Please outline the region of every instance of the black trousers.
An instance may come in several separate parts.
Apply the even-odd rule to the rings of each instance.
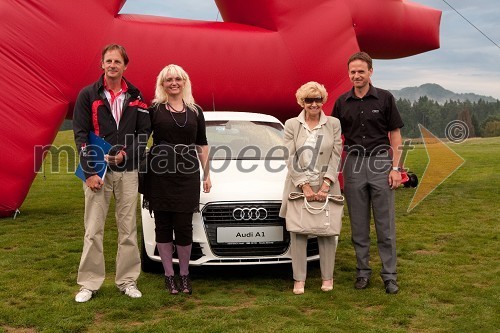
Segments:
[[[155,223],[156,229],[155,227],[156,243],[168,243],[173,242],[175,232],[175,239],[176,245],[185,246],[192,244],[193,238],[192,217],[193,213],[174,212],[164,211],[158,211],[154,210]]]

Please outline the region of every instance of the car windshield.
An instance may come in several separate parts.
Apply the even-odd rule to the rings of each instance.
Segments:
[[[210,158],[213,160],[282,160],[286,158],[285,149],[283,145],[284,129],[280,123],[253,121],[232,120],[224,121],[206,121],[206,131],[208,142],[210,146]]]

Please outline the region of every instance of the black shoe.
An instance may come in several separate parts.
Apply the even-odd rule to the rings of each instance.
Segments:
[[[355,286],[354,284],[355,289],[366,289],[368,287],[369,283],[369,279],[364,277],[358,277],[355,282]]]
[[[184,275],[186,276],[181,275],[180,278],[180,289],[183,293],[188,294],[192,294],[192,288],[190,279],[189,275]]]
[[[170,293],[171,294],[178,294],[179,292],[174,279],[174,276],[165,276],[165,287]]]
[[[399,290],[399,289],[398,285],[396,281],[391,279],[392,280],[388,280],[384,281],[386,292],[386,293],[391,294],[397,294]]]

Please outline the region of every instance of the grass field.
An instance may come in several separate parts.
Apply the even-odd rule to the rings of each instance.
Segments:
[[[144,295],[141,299],[131,299],[120,294],[114,284],[114,261],[117,237],[113,214],[109,215],[105,236],[107,279],[95,299],[83,304],[74,303],[74,296],[77,292],[76,277],[82,247],[83,229],[83,194],[80,182],[71,174],[53,174],[47,171],[52,163],[49,158],[45,163],[46,173],[38,175],[17,219],[0,219],[0,332],[286,332],[498,332],[500,328],[499,238],[500,194],[500,177],[497,171],[500,155],[500,138],[468,140],[464,143],[450,146],[467,162],[409,214],[407,210],[415,189],[400,189],[397,193],[397,235],[400,294],[386,295],[379,275],[380,264],[376,250],[376,240],[372,238],[372,260],[374,272],[371,286],[366,290],[354,290],[355,259],[346,215],[337,253],[334,291],[327,294],[319,290],[321,283],[318,264],[311,265],[304,295],[292,295],[291,266],[267,266],[263,268],[192,269],[194,292],[192,296],[170,296],[164,291],[162,274],[141,274],[138,284]],[[427,162],[427,156],[422,144],[408,154],[406,165],[421,177]],[[59,132],[55,145],[72,144],[72,132]],[[66,170],[65,161],[60,159],[60,168]]]

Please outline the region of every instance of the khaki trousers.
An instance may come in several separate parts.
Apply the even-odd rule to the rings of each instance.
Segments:
[[[290,231],[291,243],[292,266],[293,272],[293,277],[295,281],[305,281],[307,274],[307,243],[308,235],[298,234]],[[320,262],[320,267],[322,280],[328,280],[333,279],[334,268],[336,251],[338,239],[337,236],[330,236],[326,237],[318,237],[318,241]]]
[[[97,291],[101,286],[105,278],[105,263],[103,249],[104,226],[110,203],[111,197],[115,197],[115,215],[118,232],[118,246],[116,258],[116,271],[115,282],[118,288],[123,291],[128,286],[136,283],[140,273],[140,257],[137,242],[137,233],[136,216],[138,196],[138,171],[113,172],[108,170],[104,180],[104,185],[102,189],[96,192],[91,191],[84,182],[83,187],[85,195],[85,209],[84,218],[85,232],[83,249],[78,274],[77,282],[81,287]]]

